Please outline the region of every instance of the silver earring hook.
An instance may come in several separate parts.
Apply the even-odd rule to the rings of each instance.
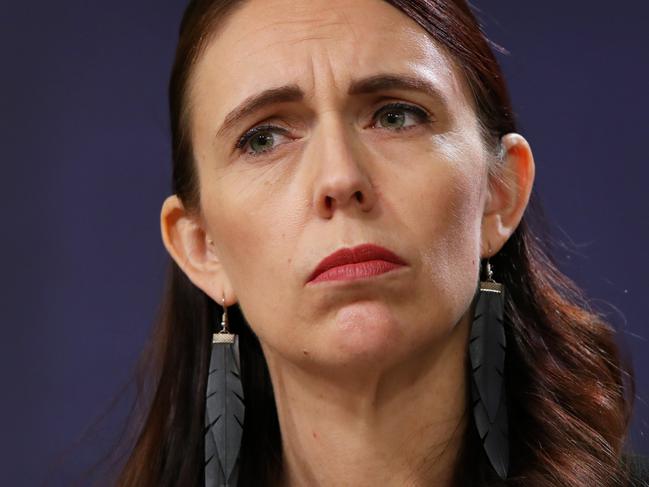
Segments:
[[[225,293],[223,293],[222,302],[223,312],[221,320],[221,325],[222,329],[221,329],[220,333],[229,333],[228,326],[229,322],[228,324],[227,308],[225,305]]]
[[[227,308],[225,304],[225,294],[223,294],[222,302],[223,312],[221,320],[221,329],[217,333],[213,333],[213,343],[233,343],[236,336],[229,331],[229,325],[227,312]]]
[[[487,275],[487,281],[492,282],[496,282],[493,278],[493,272],[490,260],[491,256],[486,258],[485,267],[485,271]],[[488,246],[488,254],[491,254],[491,247],[489,243]]]
[[[487,281],[494,282],[495,282],[493,278],[493,273],[492,268],[488,257],[487,260],[486,265]]]

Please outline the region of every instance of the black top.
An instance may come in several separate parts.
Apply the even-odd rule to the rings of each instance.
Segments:
[[[629,454],[625,458],[628,463],[631,474],[631,487],[649,487],[649,458],[644,456]]]

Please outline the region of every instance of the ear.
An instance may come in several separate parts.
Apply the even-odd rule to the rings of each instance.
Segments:
[[[176,263],[192,282],[221,306],[225,295],[225,305],[228,306],[236,302],[230,281],[227,276],[221,262],[217,256],[217,250],[201,224],[199,217],[186,211],[180,199],[175,194],[165,199],[161,212],[160,219],[162,238],[165,248]]]
[[[530,146],[524,137],[516,133],[509,133],[501,138],[501,144],[503,156],[501,178],[490,177],[488,187],[482,223],[482,241],[481,258],[487,258],[497,253],[513,233],[519,224],[522,218],[531,194],[535,175],[535,167],[534,160]]]

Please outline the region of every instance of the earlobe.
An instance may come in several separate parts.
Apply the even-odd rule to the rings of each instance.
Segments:
[[[488,193],[486,201],[482,224],[483,249],[491,246],[492,252],[482,251],[483,257],[488,257],[498,252],[513,233],[519,224],[527,207],[532,190],[535,173],[535,167],[534,160],[530,146],[522,135],[515,133],[509,133],[501,138],[502,160],[496,163],[503,165],[497,172],[499,177],[491,177],[488,183]]]
[[[208,245],[208,238],[204,229],[196,216],[187,211],[178,195],[171,195],[165,199],[161,210],[160,219],[161,231],[163,243],[167,251],[176,263],[193,283],[220,304],[224,293],[226,297],[226,304],[232,304],[233,300],[230,283],[212,245]]]

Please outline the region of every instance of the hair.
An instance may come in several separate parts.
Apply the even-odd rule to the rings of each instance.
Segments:
[[[616,334],[603,313],[596,311],[576,284],[560,271],[551,255],[550,240],[538,195],[533,191],[522,221],[500,251],[490,259],[496,280],[506,287],[505,315],[508,347],[505,369],[510,419],[510,479],[498,480],[482,449],[480,438],[471,421],[464,435],[456,477],[456,485],[574,486],[579,487],[627,485],[623,456],[635,389],[632,368],[624,361],[616,343]],[[221,309],[170,260],[164,296],[150,345],[142,355],[139,367],[139,400],[146,414],[137,420],[133,445],[116,484],[125,487],[203,486],[204,466],[204,404],[211,340]],[[518,130],[506,85],[491,44],[465,0],[384,0],[418,23],[457,63],[470,88],[485,144],[496,153],[502,136]],[[191,0],[183,16],[169,87],[173,167],[173,189],[188,210],[200,214],[198,177],[191,144],[189,91],[194,67],[207,45],[218,36],[217,29],[245,0]],[[281,436],[269,373],[258,341],[237,305],[228,308],[231,327],[240,337],[241,374],[246,404],[239,486],[272,486],[282,475]],[[500,177],[500,158],[494,157],[489,170],[490,177]]]

